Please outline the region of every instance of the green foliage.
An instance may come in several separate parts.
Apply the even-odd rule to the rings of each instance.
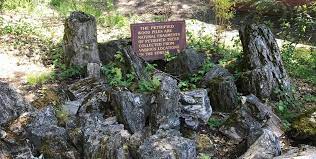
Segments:
[[[157,78],[152,76],[155,70],[155,65],[149,64],[147,64],[144,71],[148,74],[149,77],[152,77],[148,80],[145,80],[137,81],[135,71],[130,69],[126,71],[124,70],[124,66],[126,66],[126,62],[125,61],[122,53],[118,52],[115,56],[115,60],[113,62],[103,66],[102,67],[101,69],[107,80],[109,84],[113,87],[117,87],[121,88],[121,87],[148,93],[156,91],[160,86],[160,80]]]
[[[0,3],[3,3],[1,4],[0,5],[0,10],[4,9],[2,10],[11,10],[16,11],[21,10],[32,11],[36,5],[35,1],[33,0],[0,0]]]
[[[210,118],[208,122],[208,125],[213,128],[218,128],[225,122],[222,120],[214,118]]]
[[[278,99],[282,99],[277,102],[275,106],[275,109],[278,115],[281,119],[283,122],[284,127],[287,129],[289,128],[291,124],[290,124],[296,115],[294,112],[298,111],[298,110],[302,105],[302,101],[297,97],[294,89],[292,87],[290,94],[288,91],[281,89],[276,89],[274,90],[274,94],[276,94]]]
[[[214,5],[214,10],[215,14],[216,24],[225,26],[226,25],[227,25],[231,22],[229,22],[234,16],[234,9],[233,11],[234,1],[232,0],[215,0],[213,1]]]
[[[164,56],[164,60],[168,62],[172,61],[173,60],[177,57],[176,55],[169,52],[167,52]]]
[[[139,83],[139,91],[142,92],[153,92],[157,90],[158,90],[158,89],[160,86],[160,80],[156,77],[151,78],[153,79],[147,80],[141,80]]]
[[[52,73],[50,72],[41,72],[43,73],[34,74],[36,73],[27,75],[26,79],[27,83],[34,86],[35,85],[40,85],[45,83],[52,79]]]
[[[9,34],[18,36],[23,35],[28,35],[34,33],[34,26],[33,28],[30,24],[26,23],[21,23],[23,22],[19,23],[15,25],[10,24],[2,26],[1,24],[0,29],[0,35],[4,35]]]
[[[50,5],[54,7],[59,13],[65,16],[70,15],[68,14],[74,11],[82,11],[86,13],[94,16],[97,18],[99,18],[102,14],[102,10],[100,9],[104,9],[109,10],[113,8],[113,4],[112,0],[101,1],[97,2],[92,0],[88,0],[78,1],[80,2],[73,0],[51,0],[50,3]],[[97,4],[101,4],[102,7],[98,7]]]
[[[198,73],[190,75],[190,76],[185,79],[180,81],[178,85],[178,87],[181,89],[179,90],[185,91],[193,89],[197,88],[196,87],[200,82],[208,71],[213,67],[213,63],[208,59],[206,59],[203,64],[201,69],[198,72]]]
[[[212,159],[209,155],[202,153],[200,153],[198,157],[198,159]]]
[[[132,73],[124,74],[122,73],[122,69],[114,64],[115,63],[110,63],[112,64],[104,65],[102,68],[102,70],[105,75],[107,79],[109,84],[114,87],[123,87],[127,88],[131,86],[133,83],[135,79],[135,74],[132,70]]]
[[[62,68],[60,73],[56,76],[59,77],[63,80],[71,78],[81,77],[84,73],[84,68],[79,66],[72,66],[68,67],[64,67]]]
[[[287,17],[285,17],[280,20],[282,29],[282,31],[280,34],[283,38],[296,43],[303,42],[307,42],[311,43],[315,45],[316,43],[311,41],[311,39],[316,28],[316,18],[315,20],[316,12],[316,2],[315,2],[310,5],[305,5],[297,6],[293,9],[288,12]]]
[[[134,82],[136,78],[135,73],[134,71],[130,71],[130,73],[123,73],[122,68],[125,64],[125,61],[122,53],[121,52],[117,52],[116,56],[115,54],[115,58],[114,62],[111,63],[106,65],[103,65],[101,69],[103,73],[108,81],[109,84],[114,87],[122,87],[129,88]]]
[[[103,26],[111,28],[121,28],[125,26],[127,26],[128,22],[128,19],[124,16],[120,14],[117,12],[111,12],[104,16],[101,16],[98,20],[99,23]]]
[[[285,43],[282,47],[281,52],[282,58],[286,67],[287,71],[289,72],[290,76],[300,78],[315,85],[316,83],[316,50],[300,48],[296,48],[295,44],[287,43]]]
[[[196,35],[193,33],[188,31],[187,33],[188,41],[188,45],[193,48],[197,50],[198,51],[202,51],[208,53],[215,52],[215,48],[213,44],[213,40],[211,35],[203,35],[203,31],[204,33],[205,31],[202,26],[202,28]],[[204,27],[205,29],[205,26]]]

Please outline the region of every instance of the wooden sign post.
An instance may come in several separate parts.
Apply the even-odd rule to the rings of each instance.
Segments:
[[[186,46],[186,38],[185,25],[185,21],[171,21],[167,22],[143,23],[136,24],[132,24],[131,27],[132,46],[135,53],[139,56],[146,60],[154,60],[163,59],[166,53],[169,52],[174,53],[178,53],[182,51]]]

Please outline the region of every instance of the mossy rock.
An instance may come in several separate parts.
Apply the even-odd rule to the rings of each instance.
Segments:
[[[313,145],[316,145],[316,109],[313,109],[297,117],[292,124],[290,132],[290,134],[293,138],[299,142],[309,142]]]

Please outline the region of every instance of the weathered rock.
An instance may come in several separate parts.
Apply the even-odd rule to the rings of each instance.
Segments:
[[[55,118],[55,113],[52,107],[48,107],[34,114],[34,117],[31,122],[27,125],[26,129],[27,133],[27,137],[38,151],[43,154],[44,154],[45,158],[78,158],[79,154],[71,144],[66,141],[68,141],[68,137],[65,129],[61,127],[57,126],[58,122],[56,116]]]
[[[0,81],[0,126],[5,124],[10,121],[15,119],[25,112],[31,111],[35,110],[23,99],[24,98],[20,95],[12,88],[7,84],[3,82]]]
[[[129,67],[128,66],[127,70],[131,70],[131,69],[135,71],[136,76],[138,80],[148,80],[150,79],[148,74],[149,73],[145,71],[146,62],[141,58],[137,56],[135,52],[133,51],[132,47],[126,47],[128,48],[123,48],[123,50],[122,52],[124,56],[125,60],[127,63]]]
[[[71,101],[66,102],[63,107],[69,114],[74,115],[78,113],[81,115],[85,113],[90,113],[94,112],[97,113],[101,111],[108,101],[107,91],[110,89],[101,81],[94,78],[86,78],[78,81],[72,84],[68,87],[68,95]]]
[[[26,136],[26,133],[25,128],[29,123],[32,119],[32,114],[28,112],[22,114],[9,125],[8,126],[8,130],[9,128],[10,132],[17,136]]]
[[[297,141],[295,142],[302,143],[308,143],[312,145],[316,146],[316,109],[312,109],[312,110],[306,112],[296,118],[293,122],[291,126],[291,129],[289,133],[290,137],[291,137]]]
[[[207,87],[209,82],[210,81],[214,79],[228,77],[228,76],[232,76],[227,69],[224,68],[220,66],[216,65],[214,65],[210,70],[210,71],[205,74],[205,76],[201,82],[200,86],[201,85],[203,87]]]
[[[84,14],[86,13],[75,11],[77,12],[72,12],[70,16],[66,20],[64,26],[64,51],[67,65],[72,65],[85,66],[89,63],[100,63],[99,54],[97,46],[97,36],[96,21],[94,17],[90,15]]]
[[[234,82],[234,79],[230,76],[226,77],[220,78],[215,78],[207,83],[209,84],[208,88],[209,90],[209,94],[210,100],[214,110],[218,111],[227,112],[231,112],[236,108],[238,107],[238,95],[237,88]]]
[[[147,117],[148,117],[150,109],[150,100],[151,100],[150,96],[148,96],[138,93],[133,93],[129,91],[115,91],[112,95],[112,104],[115,110],[118,121],[124,124],[127,129],[133,133],[140,131],[143,131],[145,127]]]
[[[248,142],[248,147],[249,147],[246,153],[239,157],[241,159],[270,159],[281,154],[281,151],[280,142],[278,138],[272,131],[265,129],[258,129],[259,133],[261,134],[256,140]],[[252,140],[254,139],[249,139]]]
[[[206,58],[205,54],[201,53],[197,53],[194,49],[190,48],[188,49],[186,49],[182,52],[173,60],[168,63],[167,62],[166,68],[167,72],[173,75],[180,76],[182,77],[185,76],[197,73],[203,64]]]
[[[212,113],[212,109],[210,103],[207,93],[207,90],[203,89],[199,89],[201,90],[196,90],[184,92],[181,92],[180,100],[181,106],[180,104],[181,110],[181,117],[184,118],[186,125],[194,129],[196,129],[201,121],[203,124],[207,123],[207,122],[210,117]]]
[[[161,82],[160,88],[157,92],[157,96],[156,101],[151,107],[150,123],[152,128],[155,130],[160,129],[174,129],[172,128],[178,129],[180,125],[180,119],[179,121],[180,113],[179,99],[180,97],[180,91],[177,85],[177,81],[169,76],[166,76],[168,75],[161,73],[159,73],[155,75]]]
[[[129,152],[130,152],[132,157],[135,158],[141,158],[138,150],[140,146],[144,143],[144,140],[148,138],[151,135],[150,130],[151,129],[147,128],[146,129],[135,133],[130,137],[128,146],[129,148]]]
[[[127,130],[124,130],[124,125],[117,123],[115,117],[105,119],[99,114],[86,114],[84,121],[85,121],[83,128],[84,148],[84,158],[88,158],[95,159],[100,158],[115,159],[120,158],[124,159],[129,157],[128,148],[127,146],[130,135]]]
[[[25,143],[27,142],[17,143],[7,143],[0,141],[0,158],[3,159],[8,159],[12,158],[17,159],[28,159],[35,158],[32,154],[31,148]]]
[[[293,147],[285,153],[280,156],[272,158],[275,159],[306,159],[315,159],[316,157],[316,147],[308,146],[310,145],[303,145],[299,147]]]
[[[247,95],[249,96],[242,97],[242,104],[240,108],[235,110],[220,128],[221,132],[231,138],[239,142],[245,139],[250,133],[250,129],[260,129],[266,127],[270,130],[279,138],[283,133],[282,129],[282,123],[280,119],[274,114],[271,108],[261,102],[256,96],[252,95]]]
[[[290,81],[282,62],[280,51],[274,36],[269,28],[263,25],[259,25],[251,24],[252,25],[247,25],[241,28],[240,33],[241,40],[242,42],[244,55],[243,56],[243,68],[246,72],[242,75],[239,81],[241,90],[245,93],[252,93],[262,99],[266,98],[270,98],[272,93],[274,89],[278,89],[288,91],[290,90]]]
[[[140,145],[139,152],[142,159],[160,159],[164,158],[173,159],[195,159],[196,157],[196,146],[194,141],[189,139],[183,138],[178,131],[172,130],[165,131],[161,130],[159,130],[156,134],[152,136],[145,140],[144,144]]]
[[[233,76],[224,68],[220,66],[216,65],[214,65],[211,69],[205,76],[203,80],[202,80],[200,84],[203,88],[207,88],[209,93],[209,96],[211,104],[212,105],[214,110],[219,111],[226,112],[230,112],[234,110],[238,105],[238,101],[237,103],[238,97],[237,88],[234,82]]]
[[[119,40],[115,40],[105,43],[99,43],[98,46],[100,59],[103,65],[104,64],[109,64],[109,63],[114,61],[115,59],[115,55],[119,52],[123,52],[125,47],[126,48],[127,48],[131,46],[131,42],[130,39],[121,39]]]
[[[88,63],[87,66],[87,71],[88,77],[100,78],[100,71],[101,67],[99,63]]]

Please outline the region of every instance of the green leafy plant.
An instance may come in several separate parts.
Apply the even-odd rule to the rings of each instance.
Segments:
[[[213,128],[218,128],[225,122],[223,120],[212,118],[210,118],[208,122],[208,125]]]
[[[169,62],[175,59],[176,57],[176,55],[169,52],[167,52],[164,56],[164,60],[168,62]]]
[[[185,79],[180,81],[178,85],[178,86],[182,91],[186,91],[191,89],[195,89],[196,87],[203,78],[208,71],[213,67],[213,63],[208,59],[206,59],[200,70],[195,74],[190,75],[190,76]]]
[[[31,24],[21,22],[15,25],[9,24],[4,26],[0,26],[0,35],[10,34],[18,36],[23,35],[28,35],[34,33],[35,28],[30,25]]]
[[[286,68],[290,75],[290,76],[303,79],[308,82],[312,84],[316,84],[316,72],[315,74],[316,66],[316,51],[311,49],[299,48],[296,47],[296,44],[290,43],[285,43],[282,47],[281,51],[281,55]]]
[[[139,83],[139,91],[142,92],[153,92],[157,90],[160,86],[160,80],[156,77],[151,78],[153,79],[147,80],[141,80]]]
[[[273,93],[277,96],[278,99],[282,99],[277,102],[275,106],[276,106],[275,108],[278,115],[281,119],[285,128],[288,129],[290,126],[291,121],[293,120],[296,115],[295,112],[299,111],[298,110],[302,105],[302,101],[297,97],[294,89],[292,88],[290,93],[287,91],[283,89],[275,89]]]
[[[125,73],[123,72],[121,67],[125,65],[125,61],[122,53],[121,52],[117,52],[116,56],[115,54],[115,58],[114,62],[108,64],[103,66],[102,67],[101,69],[103,73],[108,81],[109,84],[114,87],[125,87],[127,88],[131,86],[134,82],[136,78],[134,70],[130,71],[130,73]]]

